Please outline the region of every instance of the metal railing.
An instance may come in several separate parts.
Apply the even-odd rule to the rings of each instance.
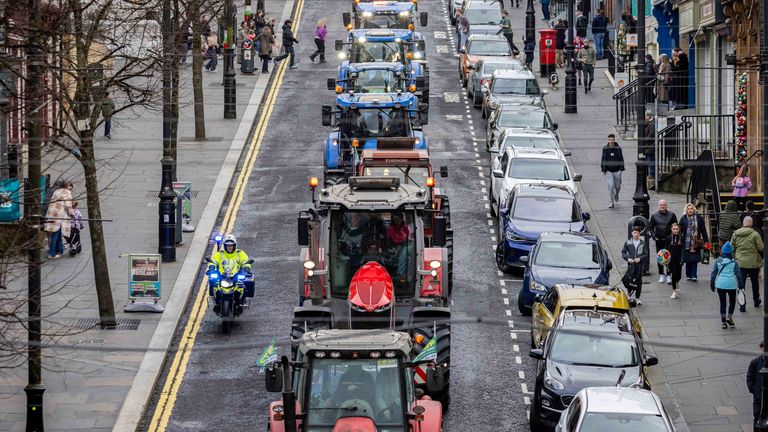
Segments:
[[[616,108],[616,124],[623,127],[625,132],[627,131],[630,125],[635,126],[637,119],[637,105],[639,96],[638,92],[639,88],[637,79],[635,79],[617,91],[613,96]]]
[[[656,173],[660,182],[675,174],[683,165],[683,160],[689,160],[698,157],[698,153],[693,154],[690,146],[686,145],[686,133],[693,125],[689,122],[683,122],[670,125],[660,130],[657,134],[656,167]]]
[[[552,0],[549,6],[550,12],[550,16],[553,18],[557,17],[561,13],[565,12],[567,10],[568,0]]]

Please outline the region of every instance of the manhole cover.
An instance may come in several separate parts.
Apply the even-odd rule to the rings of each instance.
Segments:
[[[76,329],[85,330],[137,330],[140,323],[140,319],[133,319],[117,320],[117,325],[114,327],[101,327],[99,318],[83,318],[76,320],[72,326]]]

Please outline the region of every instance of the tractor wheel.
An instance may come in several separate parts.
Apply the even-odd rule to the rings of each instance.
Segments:
[[[327,187],[334,186],[342,183],[344,179],[340,176],[333,175],[331,176],[325,176],[324,181],[324,186]]]
[[[429,104],[429,90],[424,90],[422,91],[421,102],[425,104]]]
[[[447,230],[446,236],[447,262],[446,264],[448,281],[447,284],[447,290],[449,298],[452,294],[453,282],[453,275],[454,265],[453,261],[454,253],[453,247],[454,243],[453,238],[453,230],[451,229],[450,208],[450,203],[448,198],[444,198],[442,204],[441,209],[445,215]]]
[[[497,246],[495,256],[498,269],[503,273],[511,273],[511,266],[506,263],[505,257],[503,249],[503,242],[500,241]]]
[[[291,340],[291,350],[292,358],[295,358],[296,352],[298,348],[298,344],[301,338],[305,333],[307,331],[314,331],[328,329],[330,325],[325,321],[315,321],[297,318],[292,321],[290,338]]]
[[[450,323],[438,323],[437,325],[421,327],[414,329],[414,335],[421,334],[425,339],[424,346],[432,339],[435,328],[437,332],[437,355],[436,364],[447,364],[448,368],[445,373],[446,384],[444,389],[431,395],[432,399],[440,402],[443,406],[443,411],[447,411],[450,403],[450,381],[449,377],[450,373]],[[412,356],[416,356],[422,351],[423,346],[419,344],[414,344]]]
[[[446,227],[450,229],[451,228],[450,207],[450,202],[448,198],[444,197],[442,201],[441,209],[446,219]]]

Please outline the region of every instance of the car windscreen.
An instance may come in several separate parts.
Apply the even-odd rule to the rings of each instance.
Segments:
[[[403,62],[405,55],[402,44],[393,41],[389,42],[369,41],[362,42],[356,41],[353,48],[354,51],[352,57],[355,62]]]
[[[500,94],[516,94],[532,96],[536,96],[540,95],[540,89],[535,79],[521,78],[495,78],[492,84],[491,93]]]
[[[362,23],[362,29],[406,29],[408,25],[408,17],[395,14],[375,14],[370,17],[364,17]]]
[[[666,422],[662,419],[660,415],[648,414],[608,413],[596,412],[588,412],[584,418],[579,431],[582,432],[602,432],[606,431],[617,432],[669,432]]]
[[[530,136],[509,136],[504,139],[501,146],[500,151],[512,146],[520,148],[556,149],[558,149],[558,142],[550,137]]]
[[[391,70],[364,70],[359,72],[357,77],[354,82],[355,84],[354,88],[356,93],[387,93],[405,90],[402,84],[402,80]]]
[[[523,109],[519,110],[503,110],[496,122],[499,128],[522,128],[526,127],[535,128],[547,128],[551,127],[551,122],[546,112],[542,110]]]
[[[615,332],[588,332],[588,327],[578,330],[562,330],[558,332],[554,340],[549,357],[551,361],[578,366],[610,367],[614,368],[638,366],[639,362],[636,345],[633,337]]]
[[[407,111],[401,108],[394,108],[390,109],[364,109],[352,110],[344,117],[340,126],[343,135],[349,138],[367,138],[390,137],[406,137],[411,134],[410,121]]]
[[[421,187],[425,187],[427,179],[429,176],[429,171],[427,167],[409,166],[366,166],[363,171],[363,176],[390,177],[396,177],[400,179],[401,184],[412,184]]]
[[[465,16],[470,23],[470,30],[472,24],[481,25],[498,25],[501,21],[501,11],[499,7],[489,8],[474,8],[470,6],[465,12]]]
[[[518,158],[510,160],[507,176],[512,178],[538,180],[565,181],[570,180],[567,167],[565,161],[554,159],[535,159]]]
[[[517,62],[485,62],[483,65],[482,75],[490,75],[497,70],[521,70],[523,69],[521,64]]]
[[[572,198],[568,198],[537,196],[518,196],[513,203],[512,215],[514,219],[545,222],[559,222],[568,223],[576,221],[579,219],[576,213],[574,203]]]
[[[378,431],[399,432],[404,430],[404,412],[401,402],[402,378],[397,359],[343,359],[323,358],[313,360],[309,373],[307,431],[331,431],[339,418],[353,415],[369,417],[375,421]]]
[[[537,250],[534,260],[534,264],[540,266],[563,268],[586,269],[600,269],[600,256],[597,244],[593,243],[560,242],[552,241],[547,241],[539,244]]]
[[[475,56],[506,56],[511,55],[510,47],[506,40],[472,40],[467,47],[467,54]]]

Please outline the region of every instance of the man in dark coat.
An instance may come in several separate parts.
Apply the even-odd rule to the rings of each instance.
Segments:
[[[673,49],[672,63],[673,81],[671,94],[672,108],[675,109],[686,109],[688,102],[688,83],[689,67],[688,56],[679,48]]]
[[[625,169],[623,155],[621,147],[616,143],[614,134],[608,134],[608,144],[602,148],[601,165],[601,172],[605,175],[608,184],[610,203],[609,208],[614,208],[616,202],[618,203],[622,179],[622,173]]]
[[[749,391],[753,397],[753,423],[756,423],[758,419],[760,411],[762,398],[762,384],[759,372],[763,368],[764,362],[763,358],[764,342],[761,341],[759,345],[761,352],[759,356],[752,359],[749,365],[746,377],[746,383]]]
[[[592,31],[595,42],[595,48],[597,55],[597,60],[603,59],[604,47],[604,41],[606,36],[607,30],[608,21],[602,9],[598,9],[596,16],[592,19]]]
[[[733,200],[729,200],[726,204],[724,211],[720,213],[718,231],[718,239],[721,245],[728,241],[731,241],[733,233],[742,226],[740,214],[739,214],[736,202]]]
[[[558,21],[554,28],[556,31],[556,67],[560,68],[564,67],[565,61],[565,56],[564,54],[566,46],[566,33],[567,27],[566,22],[562,19],[558,19]]]
[[[282,29],[282,41],[285,52],[284,54],[276,58],[275,61],[277,62],[283,59],[288,55],[290,55],[289,69],[296,69],[295,60],[294,43],[298,44],[300,42],[294,36],[291,28],[293,20],[289,19],[284,22]]]
[[[649,232],[655,243],[657,253],[666,247],[667,239],[671,232],[671,227],[673,223],[677,223],[677,217],[675,213],[668,210],[668,202],[663,199],[658,201],[658,211],[651,215],[649,223]],[[671,275],[667,270],[665,279],[665,267],[657,263],[659,276],[659,283],[667,282],[671,284]]]
[[[575,25],[576,35],[583,39],[587,37],[587,31],[589,23],[588,19],[581,11],[577,11],[576,16]]]

